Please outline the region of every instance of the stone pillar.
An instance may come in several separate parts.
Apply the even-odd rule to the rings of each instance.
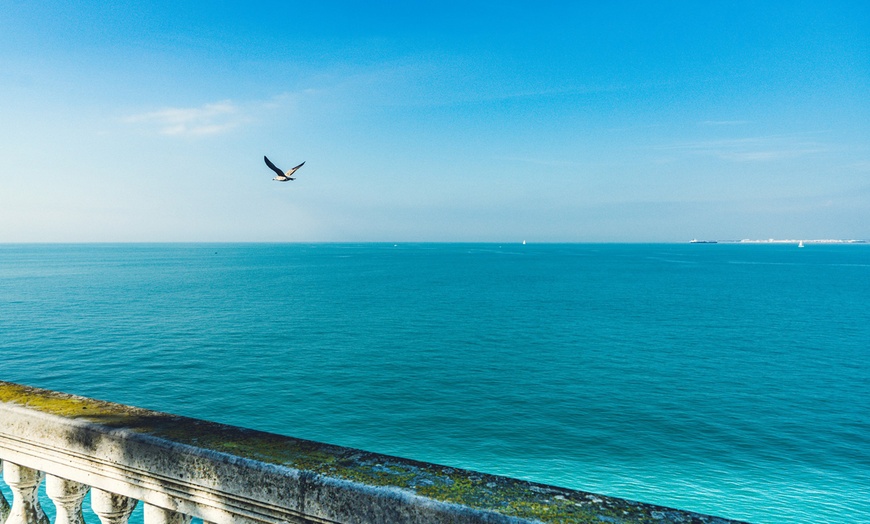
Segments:
[[[7,501],[0,491],[0,523],[4,523],[10,511],[10,507]],[[2,473],[3,463],[4,462],[0,461],[0,473]]]
[[[13,502],[5,524],[49,524],[48,520],[38,502],[37,497],[37,489],[42,479],[42,474],[38,471],[5,461],[3,467],[3,477],[13,494]]]
[[[139,501],[125,496],[112,493],[96,488],[91,488],[91,506],[94,512],[99,518],[102,524],[127,524],[130,515]]]
[[[51,475],[46,475],[46,493],[54,503],[56,508],[56,512],[55,524],[84,524],[84,520],[82,514],[82,503],[89,487],[80,483],[64,479]]]
[[[146,503],[143,508],[144,512],[144,524],[190,524],[191,520],[191,517],[180,513],[155,506]]]

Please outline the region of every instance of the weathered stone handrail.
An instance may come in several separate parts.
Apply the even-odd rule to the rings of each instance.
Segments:
[[[143,501],[145,524],[187,524],[193,516],[215,524],[344,523],[414,523],[631,522],[730,523],[734,521],[513,479],[408,460],[177,416],[0,381],[0,455],[4,478],[14,495],[11,507],[0,493],[0,524],[43,524],[47,521],[34,493],[44,476],[47,494],[57,508],[56,524],[82,524],[81,503],[90,488],[92,508],[103,524],[124,524],[138,501]]]

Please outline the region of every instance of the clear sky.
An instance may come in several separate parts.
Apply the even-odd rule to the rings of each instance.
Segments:
[[[651,2],[452,2],[306,2],[48,1],[0,0],[0,242],[159,241],[414,241],[645,242],[753,238],[870,238],[870,2]],[[278,183],[263,162],[263,154],[285,169],[306,160],[295,182]]]

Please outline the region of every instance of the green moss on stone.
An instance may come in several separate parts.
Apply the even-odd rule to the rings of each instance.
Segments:
[[[0,402],[18,405],[60,417],[84,420],[111,428],[121,428],[173,442],[371,486],[397,488],[434,500],[490,511],[533,521],[553,523],[664,522],[661,516],[670,511],[679,514],[676,522],[727,522],[723,519],[699,520],[698,515],[566,489],[540,485],[518,480],[388,456],[168,414],[0,381]]]

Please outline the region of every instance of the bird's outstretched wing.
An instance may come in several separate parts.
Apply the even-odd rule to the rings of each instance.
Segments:
[[[284,176],[284,173],[277,167],[265,156],[264,155],[264,160],[267,166],[274,171],[280,176]]]
[[[289,177],[293,175],[293,173],[303,166],[306,162],[302,162],[302,163],[296,166],[289,170],[285,173],[285,176]]]

